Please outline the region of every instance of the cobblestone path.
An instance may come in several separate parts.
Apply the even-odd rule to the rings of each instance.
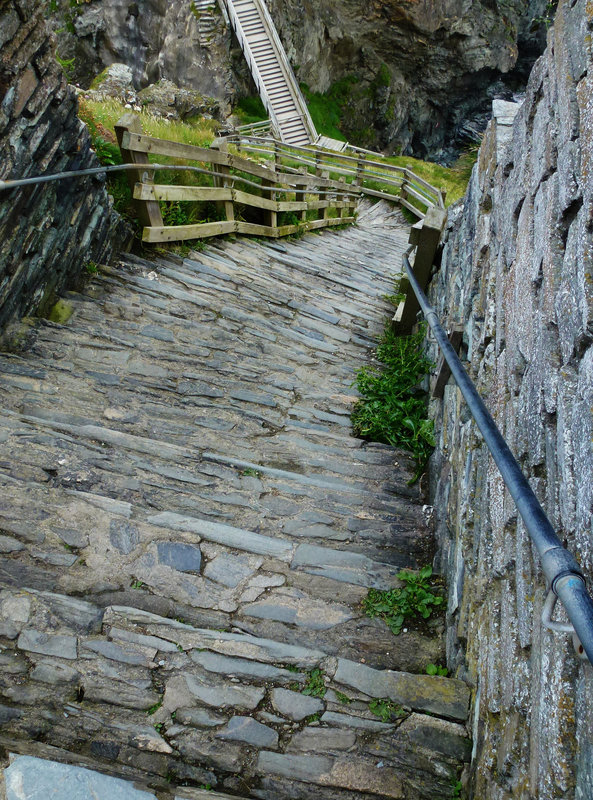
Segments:
[[[349,423],[355,370],[367,362],[391,306],[381,297],[391,292],[408,236],[404,219],[380,206],[364,206],[357,227],[277,244],[242,240],[217,242],[183,259],[167,255],[149,263],[131,255],[93,278],[83,293],[68,296],[75,312],[66,324],[35,322],[28,347],[19,354],[0,354],[0,743],[7,751],[74,764],[141,782],[163,797],[213,797],[199,786],[243,797],[273,799],[448,798],[469,747],[465,729],[470,691],[459,681],[424,674],[427,663],[443,660],[441,622],[394,637],[380,620],[367,618],[360,607],[369,587],[390,588],[401,566],[418,567],[431,558],[431,539],[416,490],[406,485],[414,469],[407,454],[352,438]],[[404,707],[403,718],[386,722],[370,709],[388,708],[387,700]],[[17,766],[38,763],[22,757],[6,773],[7,787],[24,780]]]

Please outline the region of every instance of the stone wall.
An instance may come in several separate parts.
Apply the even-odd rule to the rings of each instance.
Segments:
[[[446,325],[464,324],[463,354],[470,373],[556,529],[589,577],[592,573],[593,421],[593,70],[591,46],[592,8],[585,0],[560,1],[554,28],[549,31],[547,50],[534,66],[522,106],[497,102],[465,200],[450,212],[441,267],[431,284],[430,295]],[[576,659],[569,636],[544,630],[539,619],[546,591],[539,563],[514,506],[455,386],[449,381],[443,402],[432,400],[431,410],[436,422],[438,445],[432,465],[432,487],[443,566],[450,579],[448,660],[455,673],[468,678],[475,688],[473,797],[483,800],[509,798],[587,798],[593,792],[593,668]]]
[[[100,261],[108,257],[114,219],[103,179],[85,178],[0,192],[0,331],[13,319],[44,310],[60,290],[72,283],[90,261]],[[38,3],[33,0],[0,0],[0,178],[5,180],[97,166],[86,129],[77,117],[77,103],[74,90],[68,87],[55,57],[55,41],[48,31]]]

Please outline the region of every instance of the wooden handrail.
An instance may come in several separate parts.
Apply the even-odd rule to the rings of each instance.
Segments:
[[[380,182],[389,186],[396,186],[402,189],[397,201],[421,218],[426,213],[408,201],[407,196],[424,205],[427,209],[432,206],[445,209],[443,192],[408,168],[390,164],[376,160],[369,160],[367,152],[356,157],[322,149],[316,146],[290,145],[271,141],[269,137],[248,136],[229,136],[228,141],[236,143],[239,148],[248,152],[270,153],[273,147],[275,154],[317,168],[324,167],[337,174],[353,176],[360,185],[363,193],[392,200],[394,196],[386,192],[378,194],[376,189],[364,187],[363,180]]]
[[[353,222],[355,209],[360,197],[359,186],[348,186],[344,180],[336,181],[324,175],[312,175],[272,168],[228,151],[227,140],[217,140],[208,148],[147,136],[140,131],[137,118],[127,114],[118,124],[120,147],[124,161],[141,164],[145,171],[138,170],[133,187],[133,198],[139,206],[144,224],[143,240],[149,242],[167,242],[231,233],[244,233],[277,237],[312,229]],[[159,202],[201,202],[216,202],[227,219],[215,222],[173,226],[163,224]],[[158,185],[151,179],[159,165],[149,162],[149,155],[170,157],[199,165],[178,164],[179,171],[190,170],[210,177],[214,186]],[[236,219],[235,204],[252,208],[264,217],[264,224]],[[278,225],[278,213],[299,211],[301,224]],[[306,220],[307,211],[322,214],[319,218]],[[146,212],[148,208],[158,211],[158,217],[149,218]],[[329,209],[336,209],[337,217],[329,217]]]

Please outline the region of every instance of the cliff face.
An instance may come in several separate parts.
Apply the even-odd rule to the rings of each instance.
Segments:
[[[593,519],[593,266],[593,175],[591,168],[593,133],[593,61],[590,46],[593,10],[585,0],[561,1],[545,55],[537,61],[528,83],[526,97],[513,122],[513,108],[502,108],[498,120],[490,124],[464,203],[450,211],[441,268],[431,285],[431,297],[445,325],[461,324],[465,332],[463,354],[472,377],[557,532],[590,578],[593,562],[591,530]],[[440,436],[433,462],[434,503],[445,568],[450,582],[448,665],[462,669],[476,688],[474,797],[518,800],[590,797],[593,780],[590,733],[593,725],[593,671],[576,659],[569,634],[551,633],[542,626],[541,615],[546,589],[540,566],[514,505],[455,386],[450,382],[443,401],[433,401],[432,410]]]
[[[354,76],[359,80],[351,89],[345,129],[352,138],[380,148],[447,157],[448,147],[463,140],[468,128],[488,112],[492,96],[506,96],[524,84],[527,69],[543,48],[543,25],[533,22],[547,7],[546,0],[480,0],[400,1],[390,0],[269,0],[269,7],[297,75],[315,91],[324,91],[341,78]],[[73,19],[75,34],[61,34],[61,56],[74,57],[74,78],[86,87],[103,67],[116,61],[132,66],[137,89],[164,78],[227,102],[240,86],[246,87],[241,57],[233,59],[233,44],[219,7],[205,13],[212,18],[205,33],[203,12],[188,0],[139,0],[130,4],[114,0],[90,0]]]
[[[493,96],[510,96],[512,90],[525,84],[521,72],[533,62],[533,52],[542,52],[541,25],[531,23],[543,10],[545,3],[522,0],[506,3],[447,0],[440,2],[395,2],[391,0],[318,0],[268,0],[292,61],[300,66],[298,76],[316,90],[325,90],[334,81],[346,75],[356,75],[361,80],[355,90],[346,132],[354,137],[371,124],[375,130],[369,137],[371,143],[378,147],[424,155],[447,155],[446,150],[457,140],[461,141],[468,121],[488,111]],[[520,68],[516,69],[520,47],[522,55]]]
[[[218,7],[214,4],[206,25],[206,15],[192,9],[190,0],[144,0],[123,3],[119,0],[92,0],[77,9],[77,13],[70,15],[68,2],[63,3],[52,19],[54,27],[62,29],[58,35],[60,55],[64,58],[73,59],[72,80],[87,89],[95,76],[112,63],[124,63],[132,69],[135,88],[139,90],[164,78],[179,86],[193,89],[225,103],[233,93],[233,77],[230,60],[230,36]],[[64,14],[68,15],[70,31],[63,29]]]
[[[85,178],[0,192],[0,330],[13,319],[26,314],[44,310],[55,294],[69,285],[90,261],[101,261],[109,256],[112,229],[116,223],[111,214],[111,204],[102,180]],[[0,5],[0,179],[19,178],[98,166],[86,129],[77,116],[77,101],[73,90],[69,88],[55,59],[55,41],[48,31],[37,3],[30,0],[1,0]]]

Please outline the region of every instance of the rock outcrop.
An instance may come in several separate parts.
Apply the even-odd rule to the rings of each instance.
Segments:
[[[491,99],[496,95],[510,99],[513,91],[524,87],[529,67],[543,49],[545,25],[537,20],[546,14],[547,0],[518,0],[502,4],[461,0],[421,3],[386,0],[269,0],[269,7],[291,61],[299,76],[313,91],[325,91],[338,80],[355,75],[358,83],[350,85],[345,131],[354,143],[447,159],[487,121]],[[74,58],[74,76],[86,88],[103,67],[115,61],[127,63],[133,70],[136,89],[166,79],[227,103],[239,88],[245,92],[249,79],[244,69],[240,52],[233,57],[233,42],[219,7],[211,2],[207,11],[185,0],[166,3],[144,0],[124,5],[119,0],[89,0],[72,19],[73,34],[61,35],[62,55]],[[200,33],[204,13],[208,18],[208,36]]]
[[[593,374],[592,210],[593,74],[590,40],[593,19],[590,3],[561,1],[545,55],[535,63],[522,107],[502,106],[488,131],[464,202],[451,212],[441,266],[430,293],[444,323],[464,326],[464,352],[472,376],[557,531],[590,577],[592,568]],[[546,589],[540,567],[515,508],[454,385],[432,406],[440,436],[434,462],[435,508],[451,586],[449,664],[463,664],[466,646],[468,677],[476,686],[474,798],[585,798],[591,796],[593,773],[590,734],[593,724],[592,668],[577,661],[569,635],[546,631],[540,620]]]
[[[71,181],[34,186],[0,192],[0,330],[15,317],[44,310],[59,291],[78,277],[86,264],[108,258],[115,217],[102,179],[85,178]],[[55,57],[55,42],[49,33],[37,4],[26,0],[6,0],[0,4],[0,178],[4,180],[90,167],[99,165],[90,147],[90,139],[84,125],[78,120],[76,94],[67,85]]]

